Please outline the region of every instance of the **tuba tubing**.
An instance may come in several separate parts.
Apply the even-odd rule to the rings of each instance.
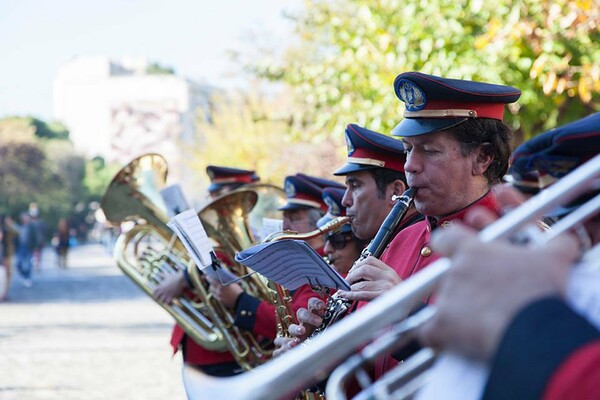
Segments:
[[[217,378],[208,376],[188,368],[183,371],[186,391],[189,399],[214,398],[220,396],[225,396],[230,399],[276,399],[293,394],[322,379],[360,346],[372,340],[374,335],[382,329],[403,319],[408,313],[412,305],[431,292],[439,280],[451,267],[451,262],[443,257],[377,298],[358,311],[339,321],[305,346],[296,347],[276,358],[242,375],[228,378]],[[600,154],[564,177],[542,193],[538,194],[480,232],[479,237],[486,242],[508,237],[517,232],[528,223],[559,205],[567,203],[584,191],[589,189],[600,172]],[[278,392],[272,391],[275,386]]]
[[[140,257],[136,252],[130,253],[127,249],[131,247],[137,247],[138,243],[151,237],[161,242],[164,248],[170,248],[165,238],[161,237],[152,227],[145,225],[138,225],[129,231],[119,236],[115,245],[114,256],[118,266],[135,284],[151,297],[156,286],[158,277],[152,278],[141,272]],[[172,306],[156,302],[175,319],[192,339],[206,348],[215,351],[225,351],[227,347],[223,336],[212,321],[199,311],[193,302],[183,297],[174,300]],[[156,267],[164,273],[171,273],[176,269],[188,268],[181,260],[185,259],[183,255],[178,255],[177,258],[172,257],[173,249],[168,253],[154,254],[152,258],[157,262],[167,255],[178,268],[162,265]],[[130,254],[136,258],[132,262],[129,258]],[[202,297],[207,298],[206,290]]]

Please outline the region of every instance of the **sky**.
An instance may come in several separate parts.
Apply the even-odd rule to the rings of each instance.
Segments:
[[[256,38],[262,38],[270,46],[282,48],[291,37],[291,22],[283,16],[284,12],[297,12],[301,6],[300,0],[106,0],[99,1],[82,0],[0,0],[0,118],[11,115],[31,115],[48,121],[53,120],[52,83],[60,63],[77,56],[105,56],[116,59],[123,57],[145,57],[148,61],[174,68],[177,75],[216,86],[231,87],[240,68],[230,61],[227,55],[230,50],[247,51],[256,45]]]

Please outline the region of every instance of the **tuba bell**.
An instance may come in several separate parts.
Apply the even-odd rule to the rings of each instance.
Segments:
[[[277,208],[285,203],[285,192],[278,187],[266,184],[248,185],[219,197],[199,211],[198,215],[209,237],[215,241],[215,252],[223,259],[227,260],[228,268],[237,276],[241,278],[239,282],[246,293],[263,300],[273,303],[273,294],[268,285],[268,280],[261,275],[234,261],[236,253],[254,244],[261,227],[263,217],[277,217]],[[271,357],[272,349],[272,342],[261,340],[248,331],[239,328],[235,325],[233,316],[228,312],[223,328],[231,333],[230,347],[239,364],[248,369],[262,363]]]

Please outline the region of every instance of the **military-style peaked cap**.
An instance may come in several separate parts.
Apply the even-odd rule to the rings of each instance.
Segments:
[[[600,111],[584,118],[538,135],[517,147],[511,157],[508,180],[523,192],[533,194],[550,185],[593,157],[600,153]]]
[[[347,163],[334,172],[334,175],[346,175],[349,173],[377,168],[385,168],[401,172],[404,172],[404,164],[406,160],[405,150],[401,141],[377,132],[369,130],[354,124],[349,124],[346,129],[345,133],[347,148]]]
[[[470,118],[490,118],[502,121],[505,104],[517,101],[522,92],[513,87],[473,81],[444,78],[417,72],[406,72],[397,76],[394,82],[394,89],[398,98],[405,103],[404,119],[392,130],[392,135],[405,137],[414,136],[445,130]]]
[[[327,213],[317,221],[317,227],[320,227],[326,224],[335,218],[346,215],[346,209],[342,204],[342,200],[346,189],[335,187],[328,187],[323,190],[322,198],[324,203],[327,205]],[[351,224],[346,224],[341,227],[339,232],[351,232]]]
[[[220,190],[223,186],[228,185],[239,186],[257,181],[260,179],[258,175],[254,171],[210,165],[206,167],[206,172],[212,182],[208,189],[209,192],[214,192]]]
[[[278,209],[283,211],[288,210],[312,208],[319,209],[324,212],[327,211],[327,205],[323,202],[322,195],[324,187],[339,187],[343,188],[345,186],[336,182],[310,176],[303,174],[295,174],[297,175],[285,177],[284,187],[287,198],[286,204]]]

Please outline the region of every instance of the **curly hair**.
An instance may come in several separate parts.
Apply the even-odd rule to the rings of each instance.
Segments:
[[[472,118],[446,130],[461,144],[461,154],[465,157],[473,153],[476,149],[481,148],[485,154],[494,157],[484,174],[490,185],[499,183],[508,170],[508,166],[513,136],[511,129],[501,121],[495,119],[485,118]]]

